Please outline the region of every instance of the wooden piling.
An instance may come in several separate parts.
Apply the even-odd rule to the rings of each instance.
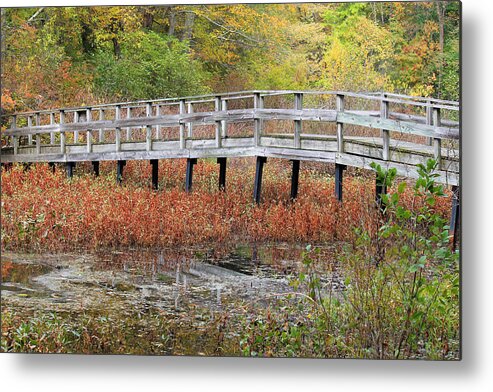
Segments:
[[[219,189],[225,191],[226,179],[227,158],[223,157],[219,157],[221,158],[217,158],[217,162],[220,166],[219,171]]]
[[[118,184],[121,184],[123,180],[123,171],[125,164],[126,166],[126,161],[124,160],[118,160],[117,163],[117,174],[116,179]]]
[[[460,188],[457,186],[453,186],[452,189],[453,194],[452,195],[452,207],[450,223],[450,230],[452,233],[452,243],[454,250],[457,246],[457,242],[460,232]]]
[[[73,177],[75,166],[76,165],[75,162],[67,162],[66,165],[66,172],[67,176],[69,179],[73,178]]]
[[[187,193],[191,192],[192,188],[193,172],[193,166],[197,163],[197,159],[195,158],[188,158],[187,160],[186,177],[185,186],[185,190]]]
[[[336,162],[335,167],[335,193],[336,197],[339,202],[342,202],[343,198],[343,172],[346,168],[346,165],[338,164]]]
[[[300,161],[298,160],[292,160],[292,166],[291,187],[290,200],[295,200],[297,196],[298,192],[299,175],[300,167]]]
[[[266,157],[261,156],[257,156],[256,163],[256,170],[254,188],[254,200],[256,204],[260,204],[261,196],[261,185],[262,181],[263,167],[267,159]]]
[[[152,189],[157,190],[158,190],[158,169],[159,171],[158,165],[159,161],[156,159],[152,159],[151,158],[150,163],[152,166]]]
[[[377,206],[382,210],[385,208],[382,205],[382,195],[386,194],[387,192],[387,186],[383,183],[380,182],[377,174],[376,183],[375,194],[376,202]]]
[[[93,161],[92,164],[93,168],[93,172],[96,177],[99,177],[100,171],[100,162],[98,161]]]

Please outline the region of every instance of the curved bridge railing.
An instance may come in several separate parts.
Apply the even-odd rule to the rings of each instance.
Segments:
[[[459,185],[459,163],[460,115],[458,102],[385,93],[321,92],[317,91],[245,91],[188,97],[118,103],[20,113],[13,114],[6,119],[7,129],[2,132],[1,162],[64,162],[147,159],[260,156],[302,160],[324,161],[365,168],[374,160],[385,167],[395,167],[400,175],[413,178],[417,177],[416,165],[431,157],[438,161],[438,181],[450,185]]]

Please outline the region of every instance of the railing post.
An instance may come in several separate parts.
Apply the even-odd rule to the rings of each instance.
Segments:
[[[221,148],[222,144],[222,122],[220,121],[216,121],[215,130],[215,134],[216,148]],[[215,100],[215,111],[218,112],[221,110],[221,97],[216,95]]]
[[[16,155],[18,152],[18,137],[16,136],[12,136],[12,146],[14,151],[14,155]],[[17,127],[17,117],[16,115],[12,115],[12,118],[10,128],[12,129],[16,129]]]
[[[66,135],[64,130],[60,129],[60,145],[61,153],[64,154],[66,153]],[[65,122],[65,112],[64,110],[60,110],[60,119],[59,123],[61,128]]]
[[[343,129],[343,123],[341,122],[337,122],[337,148],[338,152],[343,153],[344,151]],[[337,112],[343,112],[345,107],[345,99],[344,95],[338,94],[336,96],[336,108]]]
[[[30,114],[28,117],[28,127],[31,128],[33,126],[32,121],[32,117]],[[32,134],[29,134],[28,137],[28,145],[32,145],[33,143],[33,141]]]
[[[104,141],[104,130],[105,129],[101,128],[99,130],[99,143],[103,143]],[[105,119],[105,113],[103,108],[99,109],[99,119],[100,121],[104,121]]]
[[[161,140],[161,125],[156,125],[156,132],[155,136],[156,140]],[[157,104],[156,107],[156,117],[159,117],[161,114],[161,105]]]
[[[433,145],[434,159],[436,160],[437,164],[437,169],[441,169],[441,139],[437,137],[433,138]],[[433,124],[435,128],[439,127],[441,124],[440,108],[433,108]]]
[[[152,126],[150,125],[146,125],[146,151],[152,151]],[[152,113],[152,102],[151,104],[150,102],[146,104],[146,117],[150,117]]]
[[[382,157],[383,160],[388,161],[390,158],[390,131],[386,129],[382,129]],[[381,119],[387,119],[389,115],[389,103],[386,99],[386,95],[384,95],[381,101],[380,116]]]
[[[79,136],[79,132],[78,131],[74,131],[73,134],[73,143],[76,144],[78,143]],[[78,123],[79,121],[79,113],[80,112],[76,111],[74,113],[74,123]]]
[[[13,146],[14,155],[17,155],[18,153],[18,151],[19,141],[17,136],[12,136],[12,140]]]
[[[92,130],[90,129],[88,129],[86,134],[87,152],[87,153],[91,153],[92,151]],[[86,122],[91,122],[91,108],[87,108],[89,109],[86,109]]]
[[[295,126],[294,133],[294,147],[299,149],[300,147],[301,149],[301,140],[302,124],[302,120],[295,120],[294,122]],[[303,102],[303,94],[301,93],[295,93],[294,96],[295,101],[294,102],[294,106],[295,110],[302,110]]]
[[[41,135],[38,133],[37,132],[35,137],[36,141],[36,153],[37,155],[41,154]],[[35,122],[36,120],[36,126],[39,126],[40,124],[40,113],[36,113]]]
[[[432,126],[433,124],[433,108],[430,100],[427,100],[426,113],[426,125]],[[430,147],[433,143],[433,139],[429,137],[427,139],[428,145],[430,145]]]
[[[185,127],[185,123],[184,123],[182,118],[180,118],[179,134],[180,142],[180,149],[184,149],[186,148]],[[179,105],[179,109],[180,117],[184,114],[186,113],[186,109],[185,105],[186,103],[184,99],[181,99]],[[191,123],[187,124],[191,126]]]
[[[262,122],[260,119],[256,118],[254,121],[254,145],[259,147],[262,134]],[[260,93],[256,92],[254,94],[254,109],[262,109],[263,107],[263,101],[261,97]]]
[[[126,127],[126,140],[127,142],[131,140],[132,137],[131,132],[132,131],[131,127]],[[131,106],[127,107],[126,116],[127,119],[131,119]]]
[[[192,122],[188,122],[187,125],[187,136],[188,138],[192,138],[193,136],[193,126]],[[190,114],[194,113],[193,103],[192,102],[188,102],[187,112]]]
[[[121,150],[121,128],[119,127],[115,127],[115,150],[116,152],[120,152]],[[115,120],[119,120],[121,117],[121,106],[119,105],[117,105],[115,109]]]
[[[50,132],[50,145],[54,145],[55,143],[55,134],[54,132]],[[55,113],[50,113],[50,125],[54,125],[55,123]]]
[[[226,138],[227,136],[227,122],[226,120],[222,120],[221,123],[221,136],[222,138]],[[222,99],[221,102],[221,110],[223,111],[227,111],[228,105],[227,101],[226,99]]]

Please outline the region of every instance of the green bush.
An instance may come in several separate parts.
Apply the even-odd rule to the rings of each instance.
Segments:
[[[258,315],[244,327],[240,345],[243,355],[254,356],[301,356],[343,358],[418,359],[459,359],[459,254],[449,247],[449,228],[446,221],[434,210],[436,199],[443,196],[442,186],[435,183],[436,162],[430,159],[426,165],[418,165],[419,179],[415,182],[413,208],[407,209],[400,201],[406,184],[402,182],[392,194],[382,196],[381,215],[376,230],[357,229],[357,238],[339,258],[337,265],[345,286],[341,292],[335,292],[330,285],[334,277],[317,271],[317,249],[308,246],[302,260],[303,271],[291,282],[296,289],[305,288],[305,294],[284,302],[269,310],[266,315]],[[390,186],[396,175],[394,170],[387,171],[373,164],[380,183]],[[324,287],[322,280],[329,281],[328,287]]]
[[[111,97],[129,100],[174,97],[203,94],[208,91],[205,85],[207,75],[198,62],[193,59],[189,51],[187,44],[172,37],[164,36],[157,33],[140,31],[127,34],[122,42],[121,58],[116,58],[109,47],[99,51],[94,57],[95,73],[94,83],[97,92],[104,97]]]

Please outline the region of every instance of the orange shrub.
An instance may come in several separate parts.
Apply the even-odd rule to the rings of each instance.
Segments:
[[[74,250],[82,248],[97,249],[111,247],[157,247],[161,246],[260,241],[310,242],[345,241],[352,240],[354,226],[373,228],[378,217],[374,203],[374,180],[347,176],[344,183],[344,201],[341,205],[334,197],[334,186],[332,178],[316,170],[301,169],[298,200],[290,203],[290,164],[286,161],[271,159],[265,167],[261,206],[252,203],[254,165],[253,159],[238,159],[228,162],[226,193],[217,190],[218,168],[214,160],[200,160],[194,170],[193,192],[188,194],[183,191],[185,160],[160,160],[159,165],[160,192],[150,189],[151,166],[145,161],[130,161],[125,167],[122,187],[115,184],[114,162],[102,162],[101,175],[98,179],[90,175],[90,164],[79,164],[74,178],[68,181],[62,168],[53,173],[47,164],[38,164],[25,171],[21,165],[14,165],[12,169],[2,172],[2,245],[3,249],[50,250]],[[450,198],[444,198],[435,206],[445,217],[450,211]],[[421,201],[414,199],[412,189],[407,190],[403,203],[418,206]]]

